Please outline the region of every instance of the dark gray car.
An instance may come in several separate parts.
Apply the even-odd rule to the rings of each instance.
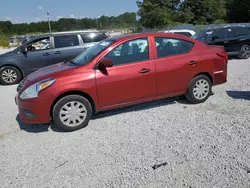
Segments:
[[[22,78],[35,71],[39,69],[59,62],[71,60],[82,52],[96,43],[108,37],[103,33],[96,31],[74,31],[72,32],[62,32],[43,35],[31,38],[29,41],[25,42],[20,46],[14,50],[10,52],[0,55],[0,84],[4,84],[7,85],[19,83]]]

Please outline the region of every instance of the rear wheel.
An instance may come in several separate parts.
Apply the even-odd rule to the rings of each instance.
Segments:
[[[242,59],[248,59],[250,56],[250,46],[248,45],[244,45],[241,49],[239,53],[239,58]]]
[[[65,131],[73,131],[81,129],[87,126],[92,116],[92,107],[89,101],[85,98],[79,95],[69,95],[65,97],[64,97],[58,101],[55,105],[53,109],[53,119],[55,123],[56,126]]]
[[[187,100],[194,104],[201,103],[205,102],[209,97],[212,92],[212,84],[210,79],[205,75],[199,75],[192,79],[190,83],[187,91],[185,95]]]
[[[22,74],[19,69],[15,68],[17,67],[9,66],[5,66],[0,69],[0,83],[6,85],[10,85],[19,83],[22,78]]]

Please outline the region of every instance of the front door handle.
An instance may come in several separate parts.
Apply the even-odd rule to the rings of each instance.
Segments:
[[[198,63],[196,61],[192,61],[187,64],[189,65],[194,65]]]
[[[61,51],[56,51],[55,54],[61,54]]]
[[[44,56],[49,56],[50,54],[51,53],[47,52],[42,55]]]
[[[143,68],[143,69],[138,72],[141,73],[143,73],[141,74],[147,73],[151,71],[150,69]]]

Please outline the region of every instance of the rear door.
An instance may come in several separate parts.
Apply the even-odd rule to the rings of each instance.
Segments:
[[[82,52],[84,51],[84,49],[82,45],[80,45],[80,43],[79,36],[76,34],[68,34],[66,35],[57,35],[53,37],[54,41],[53,39],[54,48],[51,52],[52,54],[52,58],[54,62],[55,63],[71,60],[73,59]]]
[[[156,49],[157,53],[157,57],[155,61],[156,66],[157,82],[158,94],[159,96],[170,95],[174,95],[179,94],[184,92],[188,85],[190,81],[197,72],[198,56],[197,51],[193,49],[194,43],[184,40],[177,39],[173,38],[161,37],[156,37],[155,40]]]
[[[250,42],[249,38],[250,34],[250,30],[246,27],[240,26],[239,27],[235,27],[229,28],[227,31],[227,35],[229,39],[230,37],[229,43],[229,47],[232,53],[233,52],[238,53],[244,45],[248,44],[249,46]]]
[[[156,85],[155,64],[154,60],[150,57],[153,55],[149,53],[150,46],[149,43],[148,38],[140,38],[138,39],[130,40],[123,43],[115,48],[103,58],[108,58],[113,60],[113,67],[107,68],[107,72],[101,72],[100,70],[96,70],[96,79],[98,98],[101,107],[105,108],[106,107],[142,100],[150,98],[155,97],[157,93]]]

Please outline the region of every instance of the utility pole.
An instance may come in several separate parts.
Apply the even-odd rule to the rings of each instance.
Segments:
[[[50,23],[49,10],[47,13],[48,23],[49,27],[49,31],[51,34],[51,27]]]

